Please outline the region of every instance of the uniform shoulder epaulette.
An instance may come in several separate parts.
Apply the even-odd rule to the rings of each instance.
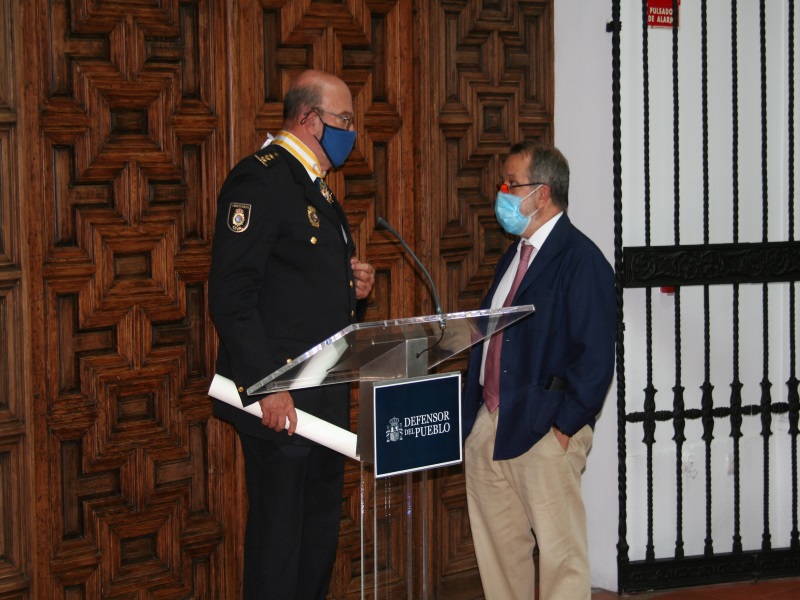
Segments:
[[[277,150],[277,148],[273,148],[267,147],[267,148],[260,150],[254,154],[252,156],[262,163],[264,167],[268,168],[281,161],[281,154]]]

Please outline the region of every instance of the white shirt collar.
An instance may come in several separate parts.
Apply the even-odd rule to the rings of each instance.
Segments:
[[[557,222],[565,212],[561,211],[541,226],[528,238],[522,238],[535,247],[537,250],[541,248]]]

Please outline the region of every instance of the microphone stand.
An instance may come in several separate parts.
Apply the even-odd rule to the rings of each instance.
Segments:
[[[407,252],[414,260],[427,279],[431,290],[436,312],[439,318],[439,325],[443,333],[446,326],[446,322],[434,283],[428,271],[416,255],[411,249],[399,233],[393,228],[382,217],[378,216],[376,218],[378,224],[393,234],[402,245]]]

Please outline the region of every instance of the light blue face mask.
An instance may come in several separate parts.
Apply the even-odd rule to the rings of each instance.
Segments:
[[[532,218],[539,212],[538,207],[530,216],[525,216],[521,214],[520,209],[522,201],[534,193],[542,185],[540,184],[532,191],[524,197],[519,197],[509,193],[498,191],[495,203],[495,213],[498,221],[505,231],[513,235],[521,235],[526,229],[530,223]]]
[[[319,142],[333,167],[340,167],[346,160],[353,148],[356,137],[356,132],[334,127],[323,122],[323,133]]]

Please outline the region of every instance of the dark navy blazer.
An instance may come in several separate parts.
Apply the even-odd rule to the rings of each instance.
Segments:
[[[602,406],[613,375],[616,316],[614,274],[608,262],[594,243],[571,224],[567,216],[563,214],[538,251],[515,295],[513,305],[534,304],[535,312],[502,331],[503,347],[501,355],[500,410],[494,453],[494,460],[514,458],[526,452],[556,425],[564,434],[573,435],[586,425],[593,426]],[[463,434],[465,440],[471,430],[483,400],[479,380],[483,344],[477,344],[471,352],[462,404]],[[492,286],[480,308],[489,308],[497,286],[515,255],[517,244],[513,244],[499,261]],[[566,388],[561,390],[546,389],[548,380],[553,376],[566,380]]]

